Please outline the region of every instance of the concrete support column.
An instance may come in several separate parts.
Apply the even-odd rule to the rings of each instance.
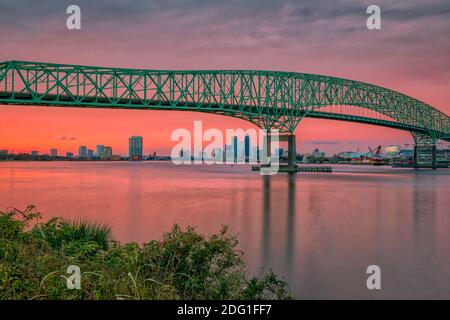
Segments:
[[[296,141],[295,136],[292,132],[288,134],[280,134],[279,137],[279,141],[280,143],[285,142],[287,142],[288,146],[287,147],[287,164],[280,165],[280,172],[284,172],[295,173],[297,172],[296,157]]]
[[[432,154],[432,169],[437,169],[437,150],[436,145],[433,144],[432,147],[432,152],[431,150]]]
[[[419,163],[418,158],[418,148],[417,144],[414,145],[413,158],[413,167],[416,168],[417,168]]]
[[[265,137],[263,154],[260,156],[260,160],[266,156],[271,157],[272,149],[271,145],[272,141],[276,142],[278,140],[279,143],[283,143],[283,142],[288,144],[287,149],[287,162],[279,163],[279,172],[297,173],[298,168],[296,162],[296,142],[295,135],[291,133],[273,133],[269,132]],[[268,163],[264,163],[261,161],[263,167],[270,167],[273,159]]]
[[[437,167],[437,149],[435,144],[423,145],[417,145],[417,144],[414,146],[413,163],[414,168],[429,168],[436,169]],[[425,154],[430,156],[430,160],[425,162],[420,160],[420,156],[421,154]]]
[[[287,139],[288,145],[288,168],[291,169],[295,169],[296,172],[296,141],[295,136],[294,134],[290,134]]]
[[[269,130],[266,136],[266,154],[269,158],[270,160],[271,156],[271,136]]]

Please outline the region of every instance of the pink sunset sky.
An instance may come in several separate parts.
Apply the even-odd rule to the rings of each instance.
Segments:
[[[335,76],[372,83],[398,91],[423,101],[446,113],[450,114],[450,4],[449,0],[351,1],[342,0],[326,1],[246,1],[242,0],[216,1],[82,1],[0,1],[0,60],[23,60],[75,64],[154,69],[257,69],[302,72]],[[77,153],[80,144],[92,149],[98,144],[111,145],[115,154],[127,154],[128,136],[139,135],[144,137],[144,153],[158,152],[168,154],[175,143],[170,141],[172,130],[179,128],[192,129],[194,120],[203,120],[204,128],[247,128],[253,125],[235,118],[185,112],[117,110],[12,106],[0,106],[0,148],[21,152],[39,151],[47,154],[50,148],[57,147],[60,154],[69,151]],[[368,146],[414,143],[409,132],[360,124],[304,118],[296,130],[298,152],[309,152],[317,147],[329,154],[349,150],[368,151]],[[366,26],[366,7],[371,4],[377,4],[381,7],[382,30],[368,30]],[[66,25],[66,7],[75,3],[81,7],[81,30],[67,30]]]

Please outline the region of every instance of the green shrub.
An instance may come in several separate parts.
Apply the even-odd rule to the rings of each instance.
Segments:
[[[225,226],[218,234],[206,235],[199,234],[191,227],[183,229],[176,225],[159,240],[153,240],[141,246],[133,242],[122,245],[112,240],[110,227],[85,221],[66,221],[60,218],[54,218],[45,223],[35,223],[40,216],[32,205],[23,212],[15,209],[0,213],[0,299],[286,299],[290,298],[286,283],[271,272],[252,277],[247,276],[242,252],[236,249],[238,241]],[[65,277],[70,276],[65,272],[69,265],[78,265],[82,273],[81,290],[67,290]]]
[[[66,243],[75,242],[92,242],[97,244],[99,248],[106,250],[109,246],[111,239],[111,231],[110,227],[105,225],[89,222],[85,220],[66,221],[58,217],[49,220],[47,223],[35,225],[32,232],[37,237],[41,236],[51,245],[55,248],[60,248]]]

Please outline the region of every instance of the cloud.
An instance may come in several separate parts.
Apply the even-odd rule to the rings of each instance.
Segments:
[[[73,2],[69,0],[27,1],[12,1],[0,0],[0,30],[4,30],[2,52],[3,56],[12,59],[24,52],[29,56],[37,52],[50,61],[61,62],[87,63],[79,60],[80,56],[94,64],[111,57],[127,67],[169,67],[182,68],[197,58],[201,61],[199,69],[210,60],[212,68],[218,65],[233,68],[244,68],[254,61],[264,68],[278,68],[281,64],[286,70],[327,74],[346,77],[345,66],[355,70],[353,79],[371,82],[374,73],[384,72],[387,79],[401,78],[410,81],[432,82],[431,86],[450,81],[450,61],[447,56],[450,49],[450,2],[446,0],[417,0],[377,1],[382,13],[382,30],[370,31],[366,28],[366,8],[374,1],[366,0],[313,0],[307,1],[283,0],[229,0],[225,1],[207,0],[162,1],[156,0],[113,0],[107,1],[77,0],[82,16],[82,30],[78,32],[68,31],[65,26],[65,8]],[[303,69],[292,69],[293,61]],[[23,50],[26,45],[37,50]],[[65,50],[70,50],[74,52],[68,55]]]
[[[346,34],[360,30],[365,31],[366,9],[370,1],[326,0],[301,1],[237,0],[218,1],[194,0],[179,1],[169,0],[164,1],[154,0],[112,0],[105,2],[86,0],[78,0],[77,4],[81,9],[83,21],[86,28],[98,25],[112,25],[116,30],[144,23],[148,26],[155,26],[153,34],[165,35],[171,31],[184,32],[194,32],[211,30],[215,32],[220,29],[226,34],[254,36],[264,40],[265,36],[275,33],[280,35],[280,40],[303,34],[314,36],[319,34],[328,38],[333,38],[342,33]],[[44,20],[53,19],[64,21],[66,7],[72,3],[68,0],[32,1],[8,1],[0,0],[0,25],[4,23],[34,26]],[[432,18],[440,24],[448,21],[450,6],[447,0],[433,0],[425,2],[418,0],[400,0],[395,2],[389,1],[378,1],[382,11],[382,18],[392,22],[413,22],[420,26],[422,19]],[[141,35],[149,30],[137,30],[136,36]],[[442,32],[449,30],[444,28]]]
[[[63,136],[58,139],[59,140],[63,141],[66,140],[75,140],[78,138],[74,137],[69,137]]]
[[[311,140],[307,141],[303,141],[308,144],[321,145],[335,145],[343,143],[343,141],[333,140],[329,141],[315,140]],[[348,143],[346,140],[345,143]]]

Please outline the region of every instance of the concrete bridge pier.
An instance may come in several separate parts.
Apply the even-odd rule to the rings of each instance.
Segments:
[[[295,134],[291,133],[286,133],[288,134],[280,134],[279,137],[279,143],[287,142],[287,163],[281,163],[280,161],[280,172],[296,173],[298,172],[298,168],[296,164],[296,139]]]
[[[294,133],[288,133],[268,132],[264,139],[264,147],[262,151],[264,155],[263,157],[270,157],[269,163],[263,163],[260,167],[256,167],[256,166],[251,169],[254,171],[259,171],[262,167],[266,168],[272,167],[274,159],[272,155],[272,142],[278,140],[278,144],[280,147],[282,143],[287,143],[287,161],[282,161],[278,154],[274,156],[278,157],[278,169],[277,167],[278,172],[297,173],[298,171],[298,167],[296,164],[296,141]],[[260,155],[260,161],[262,156]]]
[[[417,134],[413,134],[414,140],[415,141],[413,157],[413,164],[414,168],[428,168],[437,169],[437,150],[435,140],[431,137],[424,135]]]
[[[437,167],[436,145],[432,144],[434,145],[415,145],[414,147],[413,164],[414,168],[429,168],[436,169]]]

